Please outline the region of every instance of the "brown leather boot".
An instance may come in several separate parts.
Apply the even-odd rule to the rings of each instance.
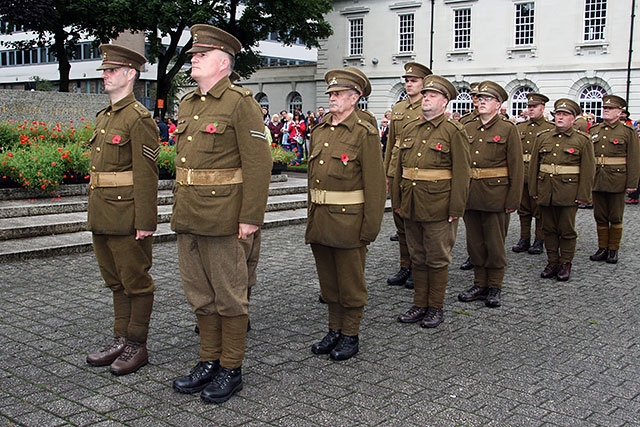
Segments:
[[[115,375],[126,375],[134,372],[148,363],[148,354],[146,346],[146,343],[139,343],[132,341],[127,341],[124,351],[120,355],[110,366],[111,373]]]
[[[102,349],[96,352],[88,354],[86,358],[87,363],[93,366],[107,366],[117,359],[123,351],[127,341],[125,337],[120,336],[113,338],[112,342]]]
[[[557,274],[557,280],[560,281],[568,281],[570,277],[571,269],[571,262],[565,262],[561,264]]]

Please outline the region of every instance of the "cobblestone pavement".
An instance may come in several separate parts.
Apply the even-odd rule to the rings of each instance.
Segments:
[[[470,285],[473,275],[457,268],[466,257],[464,227],[461,222],[445,305],[445,323],[434,330],[396,323],[395,317],[411,305],[412,291],[388,286],[385,278],[397,268],[397,244],[388,240],[394,226],[390,213],[385,214],[382,232],[368,253],[367,274],[370,293],[361,331],[361,352],[351,360],[338,362],[311,354],[309,346],[326,332],[326,306],[317,303],[319,289],[310,248],[303,244],[304,225],[264,230],[258,286],[253,290],[251,314],[252,325],[243,369],[245,388],[223,405],[204,405],[197,395],[181,395],[171,389],[173,378],[186,374],[196,361],[200,341],[193,331],[194,321],[181,290],[174,242],[155,244],[153,274],[158,288],[149,341],[150,364],[131,376],[114,377],[106,369],[87,366],[85,353],[103,345],[111,335],[111,297],[102,282],[92,253],[1,264],[0,303],[0,425],[51,426],[65,425],[132,426],[415,426],[598,426],[640,425],[640,328],[638,271],[640,206],[627,207],[625,235],[618,265],[590,262],[587,256],[597,248],[592,211],[578,211],[579,240],[571,281],[564,283],[539,278],[546,257],[509,252],[502,308],[489,309],[481,302],[465,304],[457,301],[456,294]],[[507,247],[517,242],[518,218],[512,215]]]

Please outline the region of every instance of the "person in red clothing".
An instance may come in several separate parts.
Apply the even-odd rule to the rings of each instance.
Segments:
[[[288,130],[289,134],[289,146],[294,147],[293,150],[297,154],[297,158],[290,165],[296,166],[300,165],[302,161],[303,146],[305,141],[305,135],[306,127],[305,122],[301,120],[300,113],[296,111],[294,112],[292,121],[289,124]]]

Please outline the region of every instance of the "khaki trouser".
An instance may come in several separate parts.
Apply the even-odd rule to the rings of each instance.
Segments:
[[[577,233],[575,229],[575,219],[577,211],[577,206],[540,206],[540,210],[542,218],[545,244],[547,252],[548,263],[553,264],[561,264],[566,262],[570,262],[574,259],[576,245]]]

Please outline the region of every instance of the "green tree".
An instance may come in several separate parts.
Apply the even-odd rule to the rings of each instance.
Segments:
[[[59,91],[69,92],[69,75],[71,67],[70,60],[74,58],[75,47],[82,38],[96,38],[96,43],[105,42],[115,37],[121,32],[136,26],[131,24],[141,22],[137,13],[136,2],[125,0],[0,0],[1,33],[11,34],[15,28],[36,33],[36,38],[18,42],[4,43],[14,48],[25,49],[48,46],[52,47],[59,64]]]
[[[178,45],[184,30],[197,23],[208,23],[229,32],[238,38],[244,47],[243,51],[237,56],[235,68],[239,75],[247,78],[260,66],[260,57],[257,51],[258,42],[267,38],[270,33],[277,33],[280,41],[287,46],[299,39],[309,48],[319,46],[319,39],[329,37],[333,30],[323,16],[332,9],[332,0],[275,0],[269,1],[243,0],[208,1],[196,0],[149,0],[140,4],[140,8],[146,8],[146,12],[142,13],[147,40],[150,47],[149,51],[150,61],[157,62],[157,98],[167,100],[172,87],[172,82],[189,58],[186,52],[192,45],[191,39],[181,50]],[[168,37],[169,45],[162,45],[162,37]]]

